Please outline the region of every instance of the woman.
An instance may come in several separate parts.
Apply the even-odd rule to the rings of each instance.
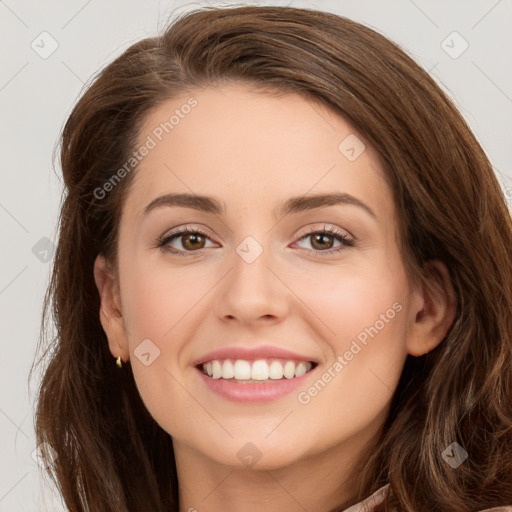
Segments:
[[[499,184],[484,153],[458,111],[431,78],[398,47],[375,31],[336,15],[304,9],[273,7],[202,9],[178,17],[162,36],[139,41],[104,69],[81,97],[66,123],[61,139],[61,162],[67,191],[60,218],[60,236],[52,279],[45,301],[45,316],[51,299],[59,334],[49,350],[37,408],[36,431],[53,476],[69,510],[134,511],[298,510],[451,511],[507,510],[512,503],[512,222]]]

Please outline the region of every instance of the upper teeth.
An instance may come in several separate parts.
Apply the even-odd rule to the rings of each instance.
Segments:
[[[241,360],[243,359],[231,360],[227,359],[222,361],[218,360],[213,360],[202,364],[203,372],[215,379],[221,378],[226,379],[247,380],[266,380],[270,378],[275,380],[285,378],[289,379],[303,375],[313,367],[311,362],[301,362],[273,360],[266,360],[262,359],[253,361]]]

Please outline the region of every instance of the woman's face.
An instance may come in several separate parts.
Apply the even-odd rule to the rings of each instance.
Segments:
[[[415,318],[423,305],[421,296],[410,288],[395,236],[396,214],[392,194],[374,149],[342,117],[295,94],[278,97],[252,91],[241,85],[203,89],[162,104],[145,120],[137,153],[140,163],[123,207],[118,251],[119,307],[122,315],[108,333],[112,354],[130,359],[138,390],[150,414],[173,438],[177,453],[181,446],[217,463],[276,468],[326,452],[343,453],[372,439],[384,420],[410,346],[417,337]]]

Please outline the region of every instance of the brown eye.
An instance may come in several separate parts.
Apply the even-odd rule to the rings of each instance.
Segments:
[[[189,233],[191,234],[179,235],[182,239],[182,244],[185,249],[192,250],[203,249],[205,242],[205,237],[199,233]]]
[[[331,228],[327,229],[325,226],[323,229],[310,232],[300,238],[300,241],[308,240],[312,251],[321,255],[330,255],[337,253],[355,245],[355,240],[343,233]]]
[[[185,228],[162,238],[159,242],[159,247],[168,252],[178,255],[187,255],[187,253],[197,252],[207,247],[206,244],[210,239],[206,234],[201,231],[196,229],[194,230]]]
[[[328,235],[323,233],[318,233],[307,236],[311,237],[312,242],[311,244],[313,248],[320,250],[324,250],[333,248],[334,242],[334,238],[332,235]]]

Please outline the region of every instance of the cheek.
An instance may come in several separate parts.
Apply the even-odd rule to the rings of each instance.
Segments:
[[[407,319],[407,292],[405,275],[399,266],[389,267],[389,260],[385,260],[386,272],[378,265],[347,269],[337,275],[336,280],[332,278],[334,274],[331,269],[331,281],[323,287],[317,283],[327,282],[319,275],[305,283],[305,287],[297,293],[307,296],[317,315],[328,328],[329,333],[323,343],[328,360],[310,387],[301,390],[296,399],[303,408],[304,417],[313,418],[326,433],[325,443],[339,435],[340,425],[344,425],[345,434],[354,433],[368,425],[386,409],[397,386],[406,357]]]
[[[295,418],[298,423],[303,422],[308,428],[322,433],[315,446],[315,450],[325,450],[344,439],[356,438],[363,432],[372,433],[385,420],[407,356],[400,340],[402,326],[392,320],[376,334],[368,334],[364,343],[355,337],[338,344],[337,354],[318,374],[315,380],[310,381],[309,387],[299,390],[296,399],[298,403]],[[368,332],[372,332],[368,323]]]
[[[184,380],[182,364],[186,360],[182,355],[182,351],[194,334],[195,330],[202,320],[198,317],[198,313],[204,305],[208,292],[218,280],[218,274],[202,272],[201,276],[193,266],[172,270],[163,265],[138,264],[135,258],[124,267],[122,295],[123,314],[128,325],[127,333],[130,352],[130,360],[137,388],[146,407],[156,421],[170,433],[189,428],[186,424],[193,421],[190,417],[190,391]]]
[[[365,330],[375,324],[381,340],[381,345],[385,345],[384,339],[392,338],[399,342],[402,337],[392,334],[400,322],[400,315],[397,310],[403,308],[407,293],[407,283],[403,268],[393,258],[393,265],[389,264],[390,259],[382,257],[378,262],[376,258],[370,260],[362,261],[337,267],[328,266],[320,267],[313,272],[305,273],[303,278],[293,280],[293,292],[303,300],[315,315],[317,325],[323,324],[326,342],[338,355],[349,349],[350,341],[360,334],[363,342]]]
[[[161,342],[171,337],[181,321],[193,307],[208,291],[208,284],[207,280],[199,278],[197,270],[185,269],[167,269],[161,265],[143,264],[139,265],[133,264],[127,273],[123,293],[123,312],[130,327],[130,345],[136,346],[142,339],[149,338]]]

